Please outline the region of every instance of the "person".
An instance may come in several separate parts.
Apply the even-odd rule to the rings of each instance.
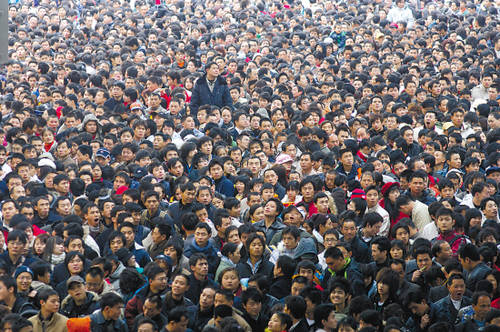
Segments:
[[[128,330],[127,326],[124,320],[120,318],[122,311],[124,305],[123,300],[120,296],[112,292],[102,295],[99,303],[100,305],[100,309],[90,315],[90,325],[91,331],[103,332],[108,331],[123,331],[127,332]]]
[[[290,294],[291,289],[292,277],[295,271],[296,267],[295,261],[289,256],[284,255],[279,257],[275,265],[273,270],[274,278],[269,291],[269,294],[281,300]]]
[[[143,312],[144,302],[148,295],[158,295],[163,296],[166,290],[167,286],[167,275],[165,271],[160,267],[156,263],[148,268],[146,275],[148,279],[148,283],[143,287],[127,302],[124,315],[127,321],[127,325],[131,327],[133,326],[133,322],[136,316]]]
[[[439,320],[439,316],[437,308],[434,304],[427,302],[422,293],[415,293],[411,292],[405,300],[404,305],[408,308],[412,315],[406,322],[406,327],[411,331],[421,331],[426,329],[431,326]]]
[[[146,299],[143,306],[143,312],[136,317],[135,317],[133,326],[132,331],[137,331],[144,321],[145,317],[154,323],[156,327],[161,326],[165,326],[167,323],[167,318],[162,312],[162,301],[161,297],[157,295],[154,295],[147,298]]]
[[[40,302],[40,312],[36,315],[30,318],[29,320],[33,325],[33,331],[36,332],[44,332],[42,331],[53,332],[60,331],[67,332],[67,322],[68,318],[59,313],[60,302],[58,293],[54,290],[46,288],[39,291],[38,298]]]
[[[190,107],[191,111],[196,115],[199,107],[206,104],[217,106],[220,108],[227,106],[232,107],[232,99],[226,82],[223,78],[219,76],[220,72],[219,64],[215,62],[210,62],[205,65],[206,72],[204,76],[197,81],[192,91]]]
[[[390,23],[395,23],[404,23],[408,29],[412,28],[415,22],[415,19],[412,12],[410,8],[406,6],[406,0],[397,0],[394,5],[387,14],[387,18]],[[398,28],[397,24],[396,24],[396,28]]]
[[[241,297],[242,306],[244,310],[242,316],[245,320],[251,327],[252,331],[259,332],[263,332],[267,326],[268,318],[263,316],[261,313],[263,298],[262,294],[256,289],[250,287],[242,292]]]
[[[206,256],[200,253],[192,255],[189,259],[189,263],[190,267],[192,273],[190,274],[188,283],[189,287],[188,291],[186,293],[186,297],[194,303],[198,303],[200,294],[202,289],[208,285],[215,285],[215,282],[210,278],[209,274],[208,261]]]
[[[491,309],[491,296],[486,292],[482,291],[478,291],[473,294],[472,301],[472,305],[464,308],[460,310],[458,314],[458,318],[459,324],[456,325],[456,329],[460,332],[467,331],[468,329],[473,330],[477,330],[481,327],[485,325],[486,316]]]
[[[305,319],[305,315],[307,307],[305,300],[299,296],[290,296],[285,299],[285,303],[284,312],[290,316],[292,320],[292,324],[289,331],[298,332],[305,332],[309,330],[308,324]]]
[[[438,309],[444,316],[447,322],[454,324],[457,318],[459,310],[464,307],[468,306],[472,304],[472,299],[468,297],[464,296],[465,290],[465,282],[464,277],[460,274],[452,274],[445,283],[447,287],[449,292],[448,296],[443,298],[435,303]]]
[[[469,243],[459,248],[458,253],[458,258],[463,267],[463,269],[467,271],[466,284],[467,289],[474,291],[476,286],[477,282],[485,278],[491,270],[485,263],[480,260],[479,252],[477,247]]]
[[[79,276],[71,276],[66,282],[68,294],[61,303],[60,313],[69,318],[77,318],[89,315],[99,308],[99,297],[95,293],[85,290],[85,280]]]

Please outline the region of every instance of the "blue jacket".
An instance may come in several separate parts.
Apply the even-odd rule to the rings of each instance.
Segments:
[[[455,322],[458,314],[458,310],[456,310],[453,304],[449,295],[448,295],[435,303],[437,309],[440,314],[440,319],[448,322],[453,325]],[[460,308],[471,305],[472,303],[472,299],[468,297],[464,296],[460,304]]]
[[[116,320],[113,324],[111,329],[107,327],[107,323],[105,319],[102,314],[101,310],[97,311],[97,312],[90,315],[91,326],[90,330],[93,332],[108,332],[112,331],[121,332],[128,332],[128,328],[125,322],[121,319]]]
[[[199,247],[195,242],[194,236],[193,238],[187,245],[184,251],[184,256],[189,258],[196,253],[200,253],[204,254],[207,258],[209,266],[209,276],[213,277],[219,264],[220,259],[218,255],[218,251],[210,240],[205,247]]]
[[[227,197],[234,197],[234,184],[228,179],[224,176],[223,175],[220,179],[215,181],[215,187],[216,191],[223,195]]]
[[[466,288],[472,290],[470,291],[474,291],[476,287],[477,282],[481,280],[486,279],[485,278],[491,270],[485,263],[481,262],[475,267],[475,268],[470,271],[467,272],[466,277]]]
[[[206,104],[213,105],[220,107],[228,106],[232,108],[233,104],[229,89],[226,82],[224,78],[220,76],[216,79],[213,91],[211,91],[208,85],[207,81],[206,74],[197,80],[192,93],[190,105],[191,114],[196,115],[199,107]]]
[[[139,265],[140,267],[144,268],[151,260],[150,256],[144,248],[136,242],[134,242],[134,246],[132,248],[128,248],[130,251],[134,256],[136,261]]]

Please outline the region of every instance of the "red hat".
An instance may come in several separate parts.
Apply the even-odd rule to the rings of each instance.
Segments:
[[[366,193],[361,189],[354,189],[351,195],[351,199],[358,198],[366,199]]]
[[[387,192],[388,194],[392,188],[396,186],[397,187],[399,188],[400,187],[400,183],[398,182],[388,182],[383,185],[381,191],[382,195],[385,196]]]

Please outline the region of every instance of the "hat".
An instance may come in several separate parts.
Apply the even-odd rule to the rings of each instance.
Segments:
[[[495,172],[500,172],[500,167],[495,166],[491,166],[486,169],[486,175],[489,175]]]
[[[66,282],[67,288],[70,289],[72,284],[75,283],[85,284],[85,281],[79,276],[71,276]]]
[[[116,191],[116,195],[122,195],[125,191],[129,189],[129,187],[127,186],[120,186]]]
[[[145,168],[141,167],[139,167],[134,171],[133,176],[136,179],[142,179],[146,174],[147,176],[148,172]]]
[[[399,27],[397,23],[391,23],[390,26],[390,28],[394,28],[398,29],[398,27]]]
[[[386,182],[382,187],[381,192],[384,197],[386,194],[386,193],[390,192],[393,187],[400,187],[400,183],[398,182]]]
[[[109,158],[110,156],[110,152],[105,148],[99,148],[96,153],[96,157]]]
[[[25,266],[20,266],[15,270],[14,279],[18,279],[16,278],[22,273],[26,272],[31,274],[32,278],[34,277],[33,272],[29,267]]]
[[[161,255],[156,256],[154,259],[155,260],[162,260],[168,264],[169,266],[173,266],[173,264],[172,260],[169,256],[161,254]]]
[[[287,154],[281,153],[283,154],[278,155],[278,157],[276,159],[276,163],[281,165],[282,164],[289,162],[293,162],[293,160],[291,156]]]
[[[142,106],[139,102],[135,102],[130,105],[130,110],[132,111],[137,109],[141,109],[142,111]]]
[[[366,199],[366,193],[361,189],[354,189],[351,195],[351,199],[358,198]]]
[[[47,158],[42,158],[44,159],[40,159],[38,163],[38,167],[47,166],[48,166],[54,169],[57,169],[56,164],[51,160]]]
[[[119,260],[124,264],[126,264],[130,258],[134,256],[127,248],[121,248],[115,253]]]

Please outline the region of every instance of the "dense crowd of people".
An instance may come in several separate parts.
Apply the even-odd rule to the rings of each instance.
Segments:
[[[499,201],[500,163],[500,45],[499,2],[490,0],[350,1],[325,0],[199,1],[75,1],[9,1],[9,61],[1,67],[0,178],[1,221],[0,244],[0,332],[116,331],[161,332],[349,332],[500,331]]]

